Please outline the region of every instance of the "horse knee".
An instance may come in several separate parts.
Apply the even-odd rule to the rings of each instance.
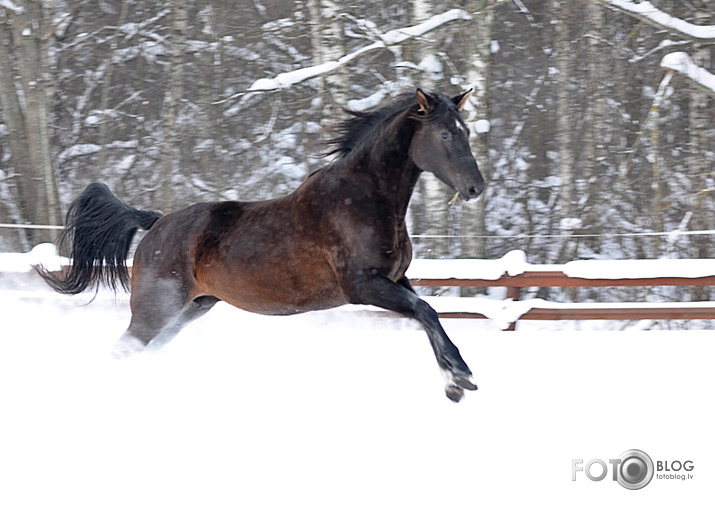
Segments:
[[[425,301],[421,299],[418,299],[414,307],[414,317],[425,324],[431,326],[440,325],[439,317],[437,312]]]

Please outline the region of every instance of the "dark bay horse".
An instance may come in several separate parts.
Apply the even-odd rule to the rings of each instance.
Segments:
[[[349,112],[332,143],[333,162],[309,176],[294,192],[282,198],[255,202],[225,202],[199,203],[166,215],[135,209],[118,200],[104,184],[92,184],[71,204],[61,242],[68,244],[73,265],[63,274],[54,274],[38,267],[39,274],[57,291],[71,295],[100,284],[129,287],[129,276],[125,263],[131,241],[139,227],[148,231],[136,250],[131,278],[131,323],[114,350],[120,355],[168,341],[186,324],[204,314],[219,300],[248,311],[271,315],[284,315],[331,308],[348,303],[374,305],[418,320],[425,329],[446,383],[446,395],[458,402],[466,390],[476,390],[471,371],[443,329],[434,310],[416,295],[404,273],[411,262],[411,246],[405,220],[408,204],[421,171],[431,172],[466,200],[479,196],[485,185],[468,143],[468,130],[459,113],[471,91],[452,97],[419,91],[401,95],[381,107],[369,112]]]

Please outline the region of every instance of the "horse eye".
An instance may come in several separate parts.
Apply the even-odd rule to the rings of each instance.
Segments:
[[[445,140],[449,139],[450,135],[450,133],[448,132],[443,132],[441,133],[441,137],[444,141]]]

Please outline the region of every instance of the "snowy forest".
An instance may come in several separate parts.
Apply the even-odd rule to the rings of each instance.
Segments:
[[[58,230],[11,228],[5,224],[61,225],[68,205],[90,182],[102,181],[131,206],[167,212],[199,201],[265,199],[286,194],[325,162],[323,142],[332,137],[331,127],[345,115],[343,109],[368,109],[417,86],[451,95],[474,88],[463,115],[471,130],[472,148],[488,185],[479,201],[447,205],[454,192],[430,175],[423,175],[412,202],[409,221],[417,258],[496,258],[513,249],[523,249],[532,263],[556,263],[581,258],[709,258],[715,256],[715,76],[715,13],[709,0],[458,0],[454,2],[362,0],[151,0],[0,0],[0,251],[22,251],[58,237]]]

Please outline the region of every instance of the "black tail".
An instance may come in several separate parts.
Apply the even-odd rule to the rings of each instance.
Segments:
[[[69,253],[72,263],[66,272],[57,274],[47,271],[43,266],[34,267],[48,284],[57,291],[64,294],[77,294],[92,286],[98,288],[101,283],[116,291],[119,285],[128,291],[130,281],[126,260],[133,238],[139,228],[149,230],[162,215],[154,211],[144,211],[132,208],[117,198],[105,184],[95,183],[88,186],[82,194],[71,204],[66,217],[66,225],[59,242],[60,247],[69,246]]]

